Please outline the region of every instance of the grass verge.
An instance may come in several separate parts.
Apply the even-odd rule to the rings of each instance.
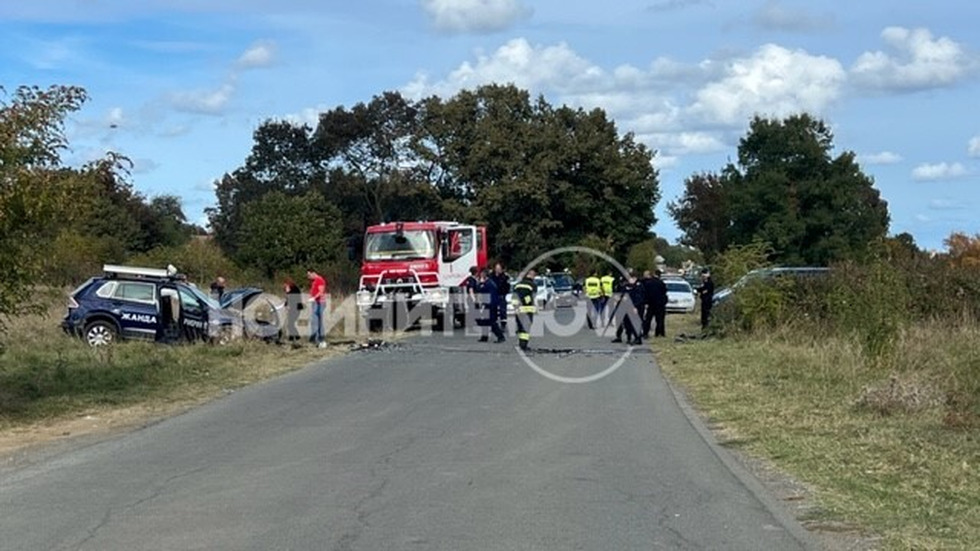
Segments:
[[[0,354],[0,434],[39,424],[46,424],[88,415],[103,415],[115,411],[141,411],[159,415],[210,399],[230,390],[300,368],[314,361],[340,353],[341,348],[316,349],[309,346],[294,347],[247,340],[238,341],[227,345],[190,344],[184,345],[166,345],[138,342],[121,342],[103,349],[92,349],[80,340],[63,335],[58,326],[64,308],[53,307],[46,315],[27,315],[12,319],[4,338],[5,346]]]
[[[958,406],[965,400],[975,400],[980,372],[980,326],[965,324],[959,327],[920,325],[905,331],[892,356],[883,361],[868,361],[858,343],[842,338],[818,339],[795,333],[665,343],[656,347],[662,370],[688,392],[698,408],[725,432],[728,445],[767,460],[812,488],[820,510],[803,523],[818,525],[827,520],[859,524],[881,536],[885,549],[974,549],[980,538],[980,430],[973,411]],[[671,336],[681,332],[697,334],[693,318],[671,317]]]

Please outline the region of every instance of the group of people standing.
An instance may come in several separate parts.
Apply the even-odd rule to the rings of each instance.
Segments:
[[[477,324],[482,328],[480,342],[488,342],[492,333],[496,343],[506,342],[505,330],[507,323],[507,295],[513,293],[516,304],[516,313],[517,335],[520,347],[524,350],[528,349],[530,337],[530,329],[536,309],[535,299],[537,292],[535,281],[536,271],[531,269],[511,288],[510,276],[506,272],[501,264],[497,263],[493,270],[471,267],[469,276],[461,283],[466,291],[468,307],[472,308],[478,313]]]
[[[630,269],[626,276],[617,279],[610,275],[599,276],[596,272],[585,279],[583,288],[589,302],[588,325],[590,329],[609,327],[616,321],[617,329],[613,343],[622,343],[624,335],[628,344],[639,345],[653,333],[654,337],[665,337],[668,291],[660,270],[645,271],[642,278],[637,278]],[[469,276],[462,283],[467,299],[467,307],[477,312],[477,325],[482,328],[480,342],[488,342],[491,334],[497,343],[506,342],[505,330],[507,325],[507,295],[514,294],[516,331],[521,349],[529,349],[530,330],[537,307],[536,271],[530,268],[512,288],[510,277],[498,262],[492,270],[472,267]],[[309,297],[304,304],[301,289],[291,277],[283,281],[287,309],[285,332],[289,341],[299,340],[300,336],[297,326],[301,311],[308,305],[312,308],[310,342],[320,347],[325,347],[324,322],[323,316],[329,291],[327,279],[311,268],[306,271],[310,286]],[[706,268],[701,274],[702,284],[696,290],[701,306],[701,324],[704,329],[709,323],[714,290],[714,285]],[[219,300],[224,291],[225,283],[224,277],[218,277],[211,285],[211,291]]]
[[[617,321],[617,329],[614,343],[621,343],[625,334],[628,344],[638,345],[642,343],[642,339],[648,339],[652,328],[656,337],[666,336],[666,309],[668,302],[667,287],[662,278],[661,270],[644,272],[643,278],[637,278],[631,269],[626,275],[618,280],[609,275],[600,277],[596,272],[584,281],[584,289],[587,297],[590,301],[590,310],[588,318],[589,329],[605,327]]]
[[[588,320],[589,328],[604,327],[617,320],[616,335],[612,342],[621,343],[625,334],[627,344],[640,345],[643,339],[649,339],[652,328],[656,337],[666,337],[666,316],[669,299],[667,287],[661,270],[645,271],[642,278],[637,278],[631,268],[625,276],[617,280],[610,275],[600,276],[596,273],[585,279],[584,288],[587,297],[590,301],[590,310]],[[700,301],[702,329],[706,329],[709,323],[714,292],[714,286],[709,270],[703,269],[701,273],[701,285],[694,290]]]
[[[654,338],[666,336],[666,316],[669,299],[667,285],[660,270],[645,271],[642,278],[637,278],[630,269],[625,277],[617,279],[610,275],[599,276],[596,272],[585,279],[583,289],[589,302],[588,325],[590,329],[601,328],[617,324],[614,343],[622,343],[624,338],[628,344],[639,345],[653,333]],[[466,290],[468,306],[478,312],[477,325],[482,328],[480,342],[488,342],[492,334],[497,343],[504,342],[507,319],[507,295],[513,291],[516,310],[517,335],[522,349],[527,349],[530,337],[530,329],[536,309],[537,286],[535,282],[536,270],[528,270],[520,281],[511,287],[511,281],[501,264],[497,263],[493,270],[473,267],[462,285]],[[706,328],[709,322],[714,290],[709,271],[705,268],[701,275],[702,283],[695,291],[701,301],[701,328]]]

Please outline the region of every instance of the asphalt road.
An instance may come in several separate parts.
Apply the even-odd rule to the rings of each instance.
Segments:
[[[411,337],[392,350],[359,352],[238,392],[180,416],[100,443],[70,450],[19,469],[0,473],[0,550],[52,549],[119,550],[156,549],[323,549],[346,550],[423,549],[466,550],[801,549],[809,545],[804,531],[759,491],[758,484],[729,468],[678,404],[648,351],[635,351],[611,375],[587,384],[563,384],[543,376],[524,363],[512,345],[479,343],[472,336]],[[565,377],[584,377],[610,367],[626,348],[584,331],[573,337],[543,336],[533,344],[550,350],[529,355],[541,369]]]

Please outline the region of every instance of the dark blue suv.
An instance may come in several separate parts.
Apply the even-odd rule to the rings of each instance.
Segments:
[[[216,300],[183,279],[171,267],[167,270],[106,265],[103,276],[91,278],[70,294],[67,314],[62,322],[62,327],[67,333],[81,337],[91,346],[107,345],[118,339],[139,339],[163,342],[190,341],[210,341],[222,339],[236,322],[236,317]]]

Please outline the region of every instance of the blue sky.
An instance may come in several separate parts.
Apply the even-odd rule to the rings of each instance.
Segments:
[[[682,192],[683,180],[694,172],[718,170],[732,157],[752,115],[780,116],[807,110],[830,123],[838,150],[853,150],[890,205],[893,233],[911,232],[922,247],[939,248],[952,230],[980,234],[980,37],[980,3],[962,0],[938,2],[880,1],[818,3],[784,0],[620,0],[613,2],[566,0],[371,0],[362,1],[265,0],[34,0],[0,4],[0,83],[8,89],[21,85],[75,84],[86,88],[91,100],[71,120],[69,162],[80,163],[114,149],[135,160],[134,183],[147,196],[171,192],[182,197],[189,219],[204,222],[203,209],[213,203],[212,181],[241,164],[250,149],[253,129],[269,117],[314,123],[318,111],[368,100],[386,90],[398,90],[409,96],[444,95],[489,82],[512,82],[552,102],[607,110],[622,132],[630,131],[656,151],[663,195],[655,231],[673,240],[678,234],[664,208]]]

